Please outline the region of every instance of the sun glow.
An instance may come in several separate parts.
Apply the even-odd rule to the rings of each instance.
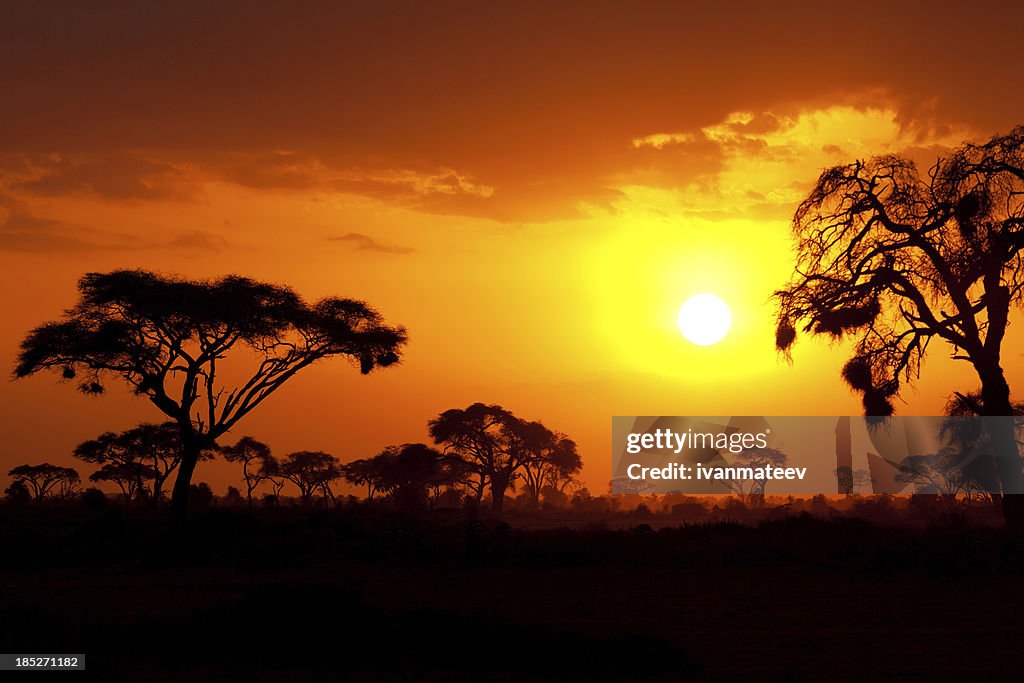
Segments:
[[[712,294],[697,294],[688,299],[681,307],[678,314],[677,323],[680,331],[687,340],[699,346],[709,346],[722,340],[728,332],[732,323],[731,313],[726,303],[718,297]]]

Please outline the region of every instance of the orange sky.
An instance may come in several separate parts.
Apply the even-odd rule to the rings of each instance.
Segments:
[[[1021,121],[1019,7],[870,3],[844,7],[724,3],[396,3],[245,3],[112,4],[105,10],[36,2],[0,9],[0,276],[3,289],[0,361],[11,368],[20,336],[73,302],[75,279],[84,272],[134,266],[200,277],[232,272],[290,284],[310,298],[333,294],[364,298],[411,332],[405,364],[364,378],[340,360],[312,368],[239,425],[230,438],[252,433],[282,454],[299,449],[325,449],[348,461],[392,444],[426,439],[426,421],[447,408],[492,401],[569,434],[580,444],[590,489],[603,492],[610,473],[610,416],[617,414],[856,414],[860,403],[838,380],[843,350],[804,340],[791,367],[775,357],[769,296],[791,272],[787,219],[822,167],[881,152],[903,152],[926,164],[949,145],[1006,131]],[[24,462],[72,463],[70,448],[88,437],[162,417],[145,402],[118,391],[96,400],[43,376],[0,384],[0,471]],[[690,345],[674,329],[681,301],[701,290],[721,295],[733,309],[734,329],[724,342],[704,349]],[[935,344],[918,390],[906,393],[902,413],[934,413],[950,391],[977,384]],[[220,463],[202,466],[197,476],[222,489],[237,473]],[[1024,364],[1012,350],[1005,355],[1011,387],[1024,380]],[[1018,324],[1004,348],[1021,348]]]

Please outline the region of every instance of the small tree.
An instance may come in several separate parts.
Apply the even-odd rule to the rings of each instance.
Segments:
[[[321,492],[326,506],[328,499],[334,499],[331,483],[342,476],[342,471],[338,459],[332,455],[321,451],[299,451],[287,455],[281,465],[281,475],[299,487],[301,499],[307,503],[315,492]]]
[[[784,466],[788,459],[784,453],[776,449],[770,448],[752,448],[742,450],[728,465],[734,467],[753,468],[755,471]],[[731,491],[736,494],[742,503],[749,504],[753,501],[763,501],[767,479],[763,476],[759,478],[726,480],[724,483]]]
[[[58,466],[47,463],[36,465],[21,465],[12,469],[8,473],[16,483],[20,483],[28,489],[35,500],[40,500],[46,497],[70,497],[76,492],[81,480],[77,471],[72,468]]]
[[[431,437],[435,444],[442,445],[445,453],[461,458],[474,473],[476,481],[474,486],[478,501],[483,492],[485,483],[489,486],[492,498],[492,506],[495,511],[502,510],[506,492],[513,484],[520,470],[533,454],[531,447],[531,431],[525,422],[500,406],[477,403],[465,409],[454,409],[446,411],[428,424]]]
[[[22,480],[14,480],[4,491],[6,500],[11,503],[20,505],[28,503],[31,499],[31,494],[28,488]]]
[[[144,488],[143,481],[155,478],[156,474],[150,467],[134,460],[133,462],[109,462],[105,464],[98,470],[89,476],[90,481],[97,482],[109,482],[117,485],[125,501],[129,502],[143,495]]]
[[[355,460],[340,466],[342,478],[355,486],[367,486],[367,500],[373,500],[375,495],[379,492],[387,493],[389,483],[376,458],[366,458]]]
[[[538,421],[525,425],[530,452],[530,456],[523,465],[520,477],[524,481],[527,492],[534,507],[539,507],[541,492],[546,490],[563,494],[567,487],[575,481],[575,477],[582,467],[582,460],[578,452],[575,442],[565,435],[551,431]]]
[[[241,505],[243,500],[241,492],[237,487],[232,486],[228,486],[223,501],[226,505],[233,506]],[[251,508],[251,499],[248,504]]]
[[[266,444],[248,436],[243,436],[234,445],[222,447],[220,452],[228,462],[242,463],[243,477],[246,483],[246,497],[248,505],[251,509],[253,503],[252,496],[254,490],[263,482],[278,474],[279,466],[270,449]]]
[[[939,160],[923,178],[912,161],[892,154],[826,169],[794,214],[793,229],[796,240],[796,274],[788,286],[775,294],[778,306],[777,347],[788,356],[799,330],[812,334],[854,339],[853,355],[842,371],[843,380],[862,395],[866,415],[888,417],[903,386],[916,380],[930,342],[937,339],[949,346],[953,358],[969,363],[981,382],[980,414],[989,417],[1013,415],[1009,388],[1000,362],[1011,307],[1020,307],[1024,284],[1024,126],[994,138],[983,144],[966,144]],[[1004,494],[1024,494],[1024,475],[1011,423],[1005,419],[986,420],[995,447],[997,467]],[[1009,520],[1022,515],[1004,508]]]
[[[833,473],[836,477],[839,494],[850,495],[854,494],[856,490],[871,484],[871,479],[870,474],[867,470],[861,469],[854,469],[848,466],[836,468]]]
[[[203,451],[214,447],[219,438],[299,372],[317,361],[334,356],[348,357],[365,373],[397,363],[407,336],[403,328],[387,326],[378,312],[363,302],[330,297],[309,305],[290,288],[234,276],[213,280],[189,280],[137,270],[119,270],[107,274],[89,273],[79,280],[80,299],[59,321],[47,323],[31,331],[22,342],[15,375],[22,378],[43,370],[57,370],[66,381],[77,380],[80,391],[99,395],[110,377],[122,379],[138,395],[145,397],[178,426],[183,452],[172,494],[172,514],[179,519],[185,514],[191,477]],[[225,357],[252,357],[252,371],[239,384],[226,381],[222,368]]]
[[[455,460],[422,443],[413,443],[387,449],[375,459],[381,459],[388,487],[397,506],[408,509],[421,509],[429,506],[430,492],[456,483],[459,470],[448,466],[450,460]]]

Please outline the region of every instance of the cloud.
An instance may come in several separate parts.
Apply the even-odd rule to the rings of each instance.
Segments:
[[[349,244],[352,248],[358,251],[368,251],[391,254],[409,254],[417,251],[410,247],[395,245],[383,244],[368,235],[352,232],[344,235],[327,238],[331,241],[340,242]]]
[[[172,239],[163,246],[170,248],[185,249],[189,250],[218,252],[230,247],[229,243],[224,237],[210,232],[198,230],[193,230],[182,234]]]
[[[619,175],[618,185],[626,199],[616,205],[620,210],[641,208],[667,216],[680,213],[698,213],[707,217],[731,215],[763,219],[786,219],[824,168],[880,154],[893,153],[905,154],[927,168],[937,155],[971,137],[972,131],[964,126],[937,124],[927,119],[906,120],[894,106],[859,106],[847,104],[805,109],[791,113],[739,111],[730,113],[719,122],[694,130],[650,134],[632,139],[633,149],[645,159],[641,168]]]
[[[291,151],[272,151],[245,155],[238,159],[233,159],[223,162],[218,174],[226,181],[247,187],[258,189],[277,189],[294,190],[311,189],[322,185],[329,172],[326,166],[314,158]]]
[[[109,249],[126,249],[136,247],[139,241],[132,236],[100,231],[36,215],[21,200],[0,191],[0,251],[32,253],[37,252],[73,252]]]
[[[222,236],[207,231],[195,230],[183,233],[167,241],[147,239],[140,236],[101,230],[41,216],[32,211],[25,202],[7,193],[0,192],[0,251],[28,253],[54,253],[67,252],[181,249],[199,251],[222,251],[230,245]]]
[[[491,186],[478,182],[471,174],[444,166],[431,170],[416,170],[408,168],[352,166],[333,164],[318,158],[292,151],[273,151],[265,153],[248,155],[222,163],[219,169],[216,163],[207,167],[207,171],[229,182],[258,189],[316,189],[355,193],[375,197],[413,201],[434,195],[451,196],[461,195],[484,198],[491,197],[496,190]]]
[[[20,157],[20,164],[8,166],[8,186],[14,190],[34,195],[52,197],[76,194],[87,194],[114,200],[193,200],[200,192],[199,181],[189,167],[131,152],[115,152],[108,154],[51,154]]]

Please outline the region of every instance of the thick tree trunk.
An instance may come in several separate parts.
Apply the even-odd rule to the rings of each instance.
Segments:
[[[191,480],[202,449],[198,442],[191,438],[183,438],[182,457],[173,488],[170,507],[172,520],[183,521],[186,516]]]
[[[981,373],[982,385],[982,401],[985,414],[983,420],[993,447],[997,472],[1000,478],[1003,493],[1002,504],[1004,519],[1008,528],[1019,529],[1024,528],[1024,474],[1016,437],[1009,387],[1001,369],[997,366]]]

